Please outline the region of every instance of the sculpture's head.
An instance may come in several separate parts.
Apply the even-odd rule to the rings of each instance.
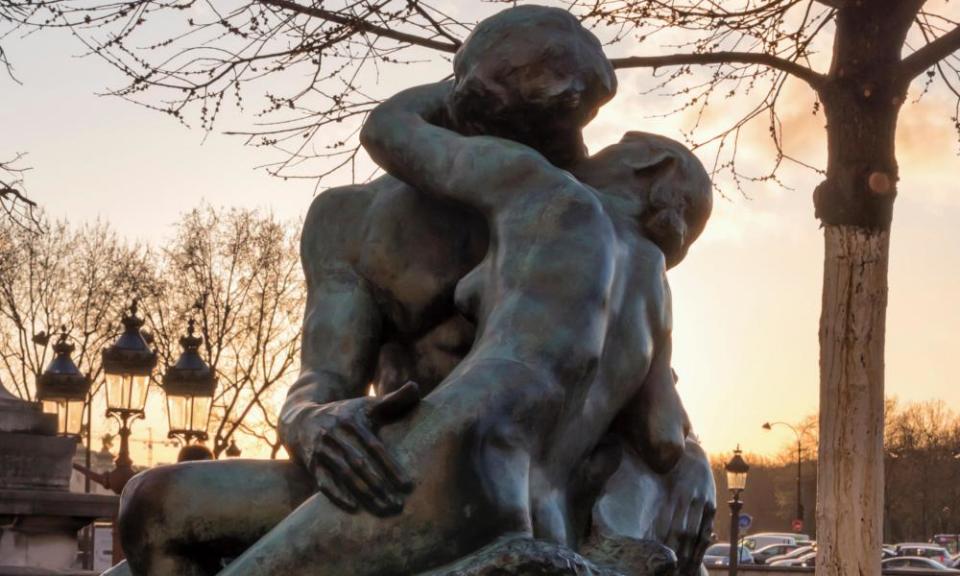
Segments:
[[[672,267],[683,260],[692,244],[702,232],[712,210],[712,186],[709,176],[700,161],[690,150],[678,142],[662,136],[639,132],[628,132],[619,143],[608,147],[577,165],[573,170],[577,178],[604,194],[624,203],[625,211],[638,219],[646,237],[658,245],[664,253],[668,267]]]
[[[558,166],[568,166],[586,155],[580,131],[596,114],[600,106],[612,98],[616,90],[616,77],[598,39],[565,10],[533,5],[523,5],[505,10],[479,23],[460,48],[454,59],[455,85],[450,104],[450,113],[458,130],[466,134],[487,134],[513,140],[533,147]]]

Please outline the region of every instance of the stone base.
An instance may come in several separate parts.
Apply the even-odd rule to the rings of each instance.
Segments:
[[[119,498],[115,496],[92,495],[49,490],[0,490],[0,576],[6,574],[15,568],[44,570],[43,574],[54,574],[68,569],[75,564],[78,548],[77,533],[79,529],[96,519],[116,516]]]
[[[557,544],[535,540],[520,536],[501,539],[456,562],[420,575],[425,576],[668,576],[673,574],[676,568],[676,558],[672,551],[655,542],[629,539],[605,540],[598,546],[588,546],[584,553],[590,555],[593,560]]]

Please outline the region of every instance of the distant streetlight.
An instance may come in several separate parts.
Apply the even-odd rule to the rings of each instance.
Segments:
[[[62,435],[78,437],[82,434],[84,409],[91,386],[90,378],[81,373],[71,357],[74,346],[67,342],[68,335],[65,327],[62,327],[60,337],[53,347],[55,356],[37,380],[37,399],[43,402],[44,411],[57,414],[58,432]]]
[[[208,438],[207,430],[213,398],[217,383],[215,372],[202,358],[199,353],[199,348],[203,342],[202,338],[194,335],[195,325],[194,319],[190,319],[188,325],[188,334],[179,340],[183,351],[175,364],[167,369],[162,381],[162,387],[166,395],[169,421],[169,438],[180,437],[185,447],[190,444],[191,440],[204,441]]]
[[[74,465],[80,472],[119,495],[134,473],[129,451],[129,439],[132,421],[143,417],[151,374],[157,363],[157,355],[150,347],[140,330],[144,322],[137,315],[137,301],[134,300],[127,315],[122,320],[124,330],[113,345],[103,351],[102,356],[103,369],[106,377],[106,393],[107,415],[116,418],[120,425],[119,433],[121,440],[119,452],[115,462],[115,469],[105,474],[99,474],[85,467]]]
[[[739,562],[739,529],[740,513],[742,509],[741,494],[745,489],[749,470],[749,466],[743,458],[742,453],[738,445],[731,460],[725,466],[727,485],[732,497],[729,504],[731,510],[729,572],[730,576],[736,576]]]
[[[802,501],[802,449],[801,434],[791,425],[785,422],[765,422],[762,427],[768,431],[772,430],[773,426],[784,426],[788,428],[795,434],[797,443],[797,453],[796,500],[796,518],[799,522],[801,529],[796,532],[801,532],[804,525],[804,507]]]

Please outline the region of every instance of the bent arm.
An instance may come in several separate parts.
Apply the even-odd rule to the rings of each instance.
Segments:
[[[533,149],[512,141],[486,136],[466,137],[430,122],[443,118],[451,83],[446,82],[420,86],[401,92],[382,103],[370,114],[360,134],[360,141],[375,162],[390,174],[427,194],[460,202],[488,214],[506,201],[521,183],[529,184],[532,179],[544,179],[544,185],[560,182],[564,175]]]
[[[305,423],[319,406],[334,401],[363,397],[375,366],[379,346],[381,319],[376,305],[364,282],[350,267],[345,250],[346,240],[352,233],[348,228],[357,226],[354,218],[344,217],[350,211],[353,191],[330,190],[318,197],[307,216],[302,237],[301,254],[308,290],[303,329],[301,376],[289,390],[280,415],[280,432],[293,457],[308,458],[301,449],[313,444],[312,431]]]

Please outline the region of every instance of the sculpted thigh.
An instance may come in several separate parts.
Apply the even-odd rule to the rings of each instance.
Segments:
[[[158,550],[187,555],[235,556],[270,530],[315,491],[313,480],[295,463],[286,461],[228,460],[191,462],[159,467],[140,473],[129,482],[122,495],[119,519],[123,549],[133,565],[145,560]]]

